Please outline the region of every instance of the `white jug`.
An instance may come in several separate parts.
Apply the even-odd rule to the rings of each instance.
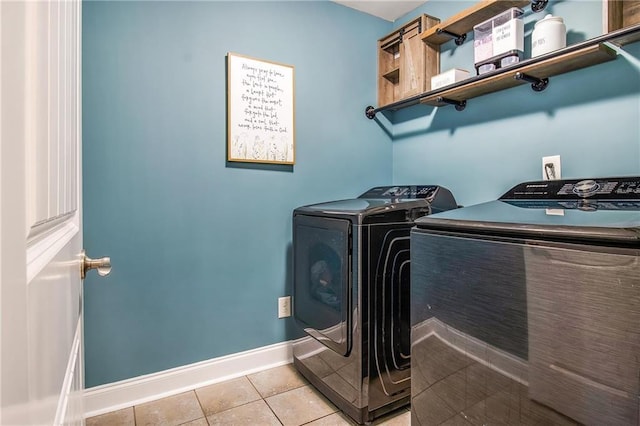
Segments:
[[[566,27],[561,17],[555,17],[549,14],[536,23],[532,35],[532,48],[531,55],[534,57],[560,49],[566,46]]]

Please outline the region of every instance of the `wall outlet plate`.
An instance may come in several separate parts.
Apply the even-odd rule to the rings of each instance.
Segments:
[[[542,157],[542,176],[543,180],[557,180],[561,179],[561,164],[560,155],[550,156]]]
[[[286,297],[282,297],[278,298],[278,318],[283,318],[292,316],[291,315],[291,297],[289,296],[284,296]]]

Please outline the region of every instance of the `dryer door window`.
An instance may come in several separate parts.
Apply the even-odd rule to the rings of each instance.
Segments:
[[[348,355],[351,346],[349,309],[350,267],[349,245],[350,235],[350,221],[309,216],[294,216],[294,316],[297,322],[301,324],[306,332],[330,348],[343,355]]]

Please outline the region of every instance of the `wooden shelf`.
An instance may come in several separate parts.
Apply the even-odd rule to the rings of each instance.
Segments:
[[[447,105],[439,99],[442,98],[458,101],[462,101],[527,83],[526,81],[515,79],[516,73],[522,73],[534,78],[543,79],[616,59],[617,55],[614,50],[601,43],[578,50],[564,49],[544,56],[552,56],[547,59],[526,60],[516,65],[501,69],[460,82],[447,89],[446,87],[431,94],[427,93],[420,99],[420,103],[436,106],[442,106]],[[566,54],[561,52],[567,50]]]
[[[469,8],[464,10],[443,22],[432,27],[422,32],[420,36],[423,42],[433,45],[441,45],[453,39],[448,35],[444,34],[438,34],[438,30],[444,30],[459,35],[465,34],[473,30],[473,26],[489,19],[513,7],[522,7],[530,4],[530,0],[484,0]]]
[[[382,77],[388,80],[393,83],[398,83],[399,81],[400,75],[400,71],[399,67],[394,69],[393,69],[388,72],[382,74]]]
[[[538,91],[545,90],[546,84],[543,80],[551,77],[617,59],[617,52],[607,44],[621,45],[640,41],[640,0],[603,0],[608,8],[608,31],[604,34],[522,62],[434,90],[429,90],[393,101],[388,99],[377,108],[371,106],[365,107],[365,115],[372,120],[379,111],[394,111],[421,103],[434,106],[456,105],[456,109],[463,110],[467,100],[484,95],[528,83],[527,79],[533,79],[536,84],[531,86]],[[530,1],[484,0],[475,6],[462,12],[441,24],[437,23],[419,35],[424,44],[436,49],[438,44],[452,39],[448,36],[444,37],[437,35],[437,29],[442,28],[453,33],[465,34],[475,25],[512,7],[530,3]],[[402,69],[399,78],[402,80]]]
[[[382,38],[378,40],[378,103],[383,106],[424,92],[430,89],[430,77],[439,72],[439,50],[422,42],[420,35],[422,31],[441,21],[437,19],[424,14],[419,16]]]

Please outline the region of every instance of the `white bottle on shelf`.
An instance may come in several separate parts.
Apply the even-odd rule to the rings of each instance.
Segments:
[[[566,27],[562,18],[548,14],[541,20],[536,23],[532,35],[532,48],[531,53],[532,57],[538,56],[566,47]]]

